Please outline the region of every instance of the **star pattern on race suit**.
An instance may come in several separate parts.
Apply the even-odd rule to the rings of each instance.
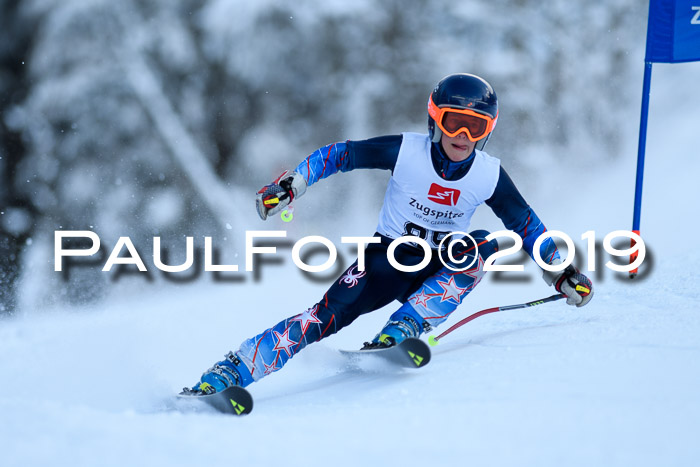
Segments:
[[[290,320],[290,322],[297,321],[299,322],[302,330],[302,336],[305,335],[310,324],[320,324],[323,322],[317,317],[318,309],[318,304],[317,304],[302,313],[296,316]]]
[[[284,351],[290,359],[292,356],[291,347],[298,344],[298,342],[292,341],[289,337],[289,333],[290,329],[289,327],[281,334],[276,331],[273,331],[273,335],[277,340],[273,349],[273,351],[277,351],[279,357],[279,352]]]
[[[484,262],[480,255],[478,258],[478,263],[473,267],[461,273],[472,278],[473,278],[473,283],[464,290],[470,290],[474,288],[481,280],[485,274],[485,271],[483,270]]]
[[[424,289],[422,290],[421,290],[419,294],[416,294],[410,299],[413,300],[415,299],[415,305],[417,306],[421,305],[425,307],[427,307],[427,302],[434,296],[426,294]]]
[[[275,359],[271,365],[267,365],[263,360],[264,370],[263,375],[268,375],[275,371],[279,370],[281,368],[277,366],[277,359]]]
[[[461,302],[461,295],[469,288],[461,288],[455,284],[454,276],[451,276],[447,282],[438,281],[438,285],[442,286],[443,292],[441,298],[441,302],[451,299],[455,300],[459,305]]]

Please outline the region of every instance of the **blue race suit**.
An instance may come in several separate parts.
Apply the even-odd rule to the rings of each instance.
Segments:
[[[487,231],[479,230],[471,233],[478,246],[478,256],[469,270],[458,272],[443,266],[435,249],[429,265],[417,272],[402,272],[390,265],[387,259],[387,248],[393,239],[376,233],[382,242],[368,245],[365,250],[365,271],[359,272],[356,261],[338,278],[319,301],[303,312],[288,318],[242,343],[239,350],[214,366],[231,368],[239,373],[236,384],[245,385],[281,368],[288,360],[310,343],[318,341],[337,332],[363,314],[381,308],[398,299],[403,305],[390,318],[390,323],[401,323],[410,335],[417,335],[446,320],[483,276],[483,261],[498,248],[495,241],[486,242]],[[304,176],[309,186],[338,172],[346,172],[357,169],[377,169],[394,170],[402,143],[403,135],[379,137],[361,141],[337,142],[318,149],[296,167],[296,172]],[[504,225],[522,238],[525,250],[532,257],[535,240],[547,229],[523,198],[504,169],[500,167],[495,191],[485,202],[502,221]],[[464,161],[455,162],[448,160],[437,142],[430,149],[433,168],[444,180],[458,180],[470,171],[474,159],[474,153]],[[424,251],[409,244],[402,244],[396,249],[395,256],[399,263],[407,266],[418,264],[423,259]],[[550,239],[542,243],[539,254],[548,263],[559,257],[554,241]],[[460,253],[473,260],[474,246],[469,240]],[[213,382],[206,372],[201,381]]]

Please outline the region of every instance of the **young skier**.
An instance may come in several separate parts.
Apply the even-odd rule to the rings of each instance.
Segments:
[[[440,260],[438,248],[442,239],[451,232],[466,232],[475,209],[485,202],[509,229],[521,236],[526,251],[532,257],[535,240],[546,230],[544,225],[520,194],[498,159],[482,152],[498,120],[498,104],[495,92],[485,80],[472,74],[452,74],[441,80],[430,95],[428,103],[428,134],[406,133],[360,141],[339,142],[320,148],[299,164],[294,171],[285,173],[257,193],[256,202],[258,213],[263,220],[281,211],[291,202],[302,196],[309,185],[338,172],[369,168],[392,170],[375,236],[378,240],[364,249],[365,269],[360,271],[356,260],[318,302],[305,311],[282,321],[254,337],[244,341],[236,352],[229,352],[226,357],[204,373],[191,392],[210,394],[234,385],[245,386],[277,370],[307,345],[337,332],[363,314],[380,308],[398,299],[402,304],[366,348],[393,346],[406,338],[418,336],[445,321],[482,278],[484,260],[497,250],[497,242],[484,240],[489,232],[477,230],[470,233],[477,246],[467,236],[447,268]],[[407,235],[420,237],[431,245],[433,254],[428,265],[416,272],[403,272],[391,266],[387,258],[388,245],[396,238]],[[594,294],[591,281],[571,265],[559,273],[543,271],[545,281],[567,296],[569,305],[584,306]],[[395,249],[394,256],[401,265],[417,265],[424,259],[424,249],[405,242]],[[540,246],[540,257],[549,264],[561,264],[555,243],[549,238]],[[465,271],[455,271],[461,264],[469,265],[473,259],[473,265]]]

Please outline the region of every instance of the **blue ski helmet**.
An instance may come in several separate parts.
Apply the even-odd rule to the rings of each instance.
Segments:
[[[449,75],[442,79],[436,86],[429,98],[429,107],[434,106],[438,108],[468,109],[489,117],[493,122],[486,137],[477,141],[476,149],[483,150],[489,138],[498,118],[498,102],[496,94],[491,85],[481,77],[471,74],[459,73]],[[443,132],[429,113],[428,118],[428,124],[429,134],[433,142],[440,142]]]

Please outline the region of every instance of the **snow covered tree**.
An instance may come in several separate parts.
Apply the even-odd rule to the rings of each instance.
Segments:
[[[31,39],[31,31],[35,25],[20,14],[19,1],[5,1],[0,4],[0,315],[13,312],[16,307],[17,281],[20,275],[20,268],[23,250],[30,244],[34,218],[33,206],[29,197],[17,193],[13,188],[15,170],[24,153],[24,146],[19,134],[7,126],[3,117],[8,109],[17,104],[25,97],[29,84],[26,79],[24,61],[30,47]]]

